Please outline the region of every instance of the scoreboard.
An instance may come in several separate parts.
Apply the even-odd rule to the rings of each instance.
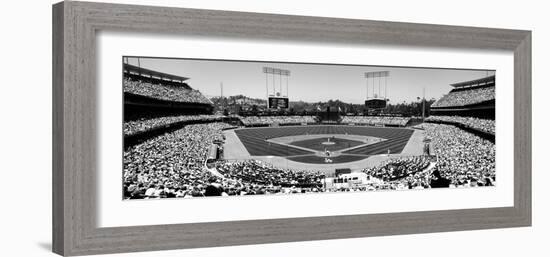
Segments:
[[[269,97],[268,100],[268,108],[273,109],[285,109],[289,108],[289,99],[286,97]]]
[[[368,99],[370,100],[365,100],[365,107],[369,109],[382,109],[386,108],[386,100],[384,99]]]

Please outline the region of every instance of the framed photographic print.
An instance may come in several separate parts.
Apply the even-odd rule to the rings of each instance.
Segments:
[[[313,240],[527,226],[531,226],[531,31],[220,11],[65,1],[53,6],[53,251],[63,256]]]

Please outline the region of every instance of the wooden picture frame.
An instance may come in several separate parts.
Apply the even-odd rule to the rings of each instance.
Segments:
[[[53,5],[53,251],[61,255],[81,255],[268,243],[451,231],[531,226],[531,31],[390,22],[221,11],[66,1]],[[100,30],[164,33],[257,39],[357,44],[374,44],[514,51],[514,206],[510,207],[335,216],[181,224],[100,228],[96,226],[96,115],[96,33]]]

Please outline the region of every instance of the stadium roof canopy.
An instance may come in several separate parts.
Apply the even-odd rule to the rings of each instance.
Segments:
[[[155,77],[161,79],[173,81],[177,81],[182,82],[188,80],[189,78],[179,76],[165,73],[143,68],[125,63],[124,66],[124,72],[127,73],[138,75],[145,75],[151,77]]]
[[[453,87],[458,88],[472,86],[478,86],[490,84],[494,84],[495,80],[495,76],[493,75],[494,76],[490,76],[474,80],[473,80],[462,82],[451,84],[449,84]]]

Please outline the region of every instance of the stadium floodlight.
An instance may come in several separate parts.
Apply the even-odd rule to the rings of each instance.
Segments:
[[[290,70],[281,69],[277,68],[269,67],[263,67],[263,73],[279,75],[286,76],[290,76]]]
[[[288,96],[289,98],[288,89],[288,83],[290,74],[290,70],[275,68],[266,66],[262,68],[263,73],[265,73],[266,85],[266,97],[268,101],[266,106],[271,109],[272,108],[288,108]],[[270,82],[269,76],[271,76],[272,92],[273,93],[269,94],[269,80]],[[285,79],[286,89],[286,94],[283,94],[283,78]],[[276,84],[279,84],[279,88],[277,92]],[[276,78],[278,74],[278,82],[280,83],[276,83]]]
[[[365,78],[376,78],[385,77],[389,77],[389,71],[380,71],[376,72],[365,72],[364,75]]]
[[[388,71],[377,71],[375,72],[365,72],[364,76],[366,79],[366,95],[365,106],[370,109],[384,109],[387,105],[387,79],[391,73]],[[370,97],[369,95],[369,80],[373,81],[372,82],[372,89]],[[376,90],[375,84],[378,84],[378,90]]]

